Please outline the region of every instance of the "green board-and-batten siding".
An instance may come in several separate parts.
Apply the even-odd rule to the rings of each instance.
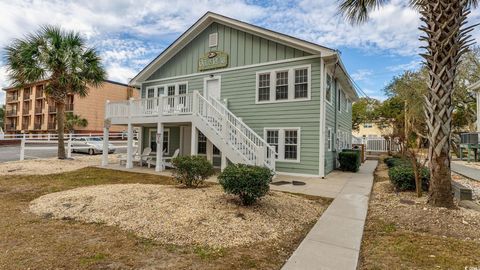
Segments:
[[[217,50],[227,53],[229,58],[228,63],[228,68],[269,62],[279,60],[290,59],[310,55],[310,54],[300,50],[245,32],[217,23],[213,23],[195,38],[166,63],[152,74],[147,80],[151,80],[178,76],[196,73],[198,72],[198,59],[207,52]],[[218,45],[215,47],[209,47],[208,38],[211,33],[218,33]]]

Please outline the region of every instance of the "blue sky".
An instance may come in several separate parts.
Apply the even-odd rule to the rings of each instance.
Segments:
[[[125,83],[147,64],[207,11],[211,11],[340,50],[346,67],[359,86],[371,97],[382,99],[384,86],[396,75],[406,70],[418,68],[422,61],[418,56],[420,43],[418,39],[420,22],[418,13],[407,6],[404,0],[392,0],[384,7],[373,12],[368,23],[357,26],[350,25],[337,15],[337,0],[272,0],[268,1],[238,0],[198,0],[192,1],[178,0],[174,1],[154,0],[86,0],[82,1],[66,0],[15,0],[0,0],[0,47],[4,47],[15,38],[21,38],[24,34],[34,31],[42,24],[54,24],[82,33],[90,46],[95,46],[102,57],[110,79]],[[0,59],[0,87],[8,86],[5,64]],[[480,22],[480,10],[472,11],[469,22]],[[478,43],[480,39],[480,30],[477,29],[473,34]],[[4,92],[0,90],[0,104],[5,102]]]

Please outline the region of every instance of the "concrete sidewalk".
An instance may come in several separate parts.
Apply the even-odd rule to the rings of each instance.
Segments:
[[[282,270],[303,269],[312,269],[353,270],[357,268],[359,254],[365,221],[367,213],[369,198],[373,183],[373,173],[378,161],[366,161],[358,173],[336,172],[327,176],[326,189],[322,191],[320,182],[318,185],[319,194],[311,194],[323,196],[334,182],[338,182],[341,187],[336,197],[283,267]],[[285,191],[298,192],[293,190],[287,190]]]
[[[477,169],[466,166],[454,161],[451,162],[451,170],[459,174],[472,179],[475,180],[480,181],[480,169]]]

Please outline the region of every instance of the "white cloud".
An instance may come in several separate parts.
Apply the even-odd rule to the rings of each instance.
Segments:
[[[368,69],[360,69],[355,72],[351,74],[351,77],[356,81],[363,81],[368,79],[373,73],[373,71]]]
[[[386,67],[387,70],[394,72],[402,71],[407,70],[415,70],[419,68],[422,64],[422,62],[418,60],[413,60],[407,63],[389,66]]]
[[[419,52],[419,14],[408,6],[404,0],[392,0],[382,8],[372,12],[370,20],[365,24],[353,26],[338,16],[338,0],[293,0],[287,1],[273,0],[263,3],[247,0],[178,0],[174,1],[128,0],[105,1],[91,0],[56,0],[52,1],[32,0],[18,0],[12,1],[0,0],[0,47],[4,47],[14,38],[20,38],[25,34],[36,30],[41,24],[54,24],[81,32],[90,44],[98,48],[111,79],[125,82],[148,63],[172,41],[209,10],[333,48],[344,47],[361,49],[365,54],[412,56]],[[415,63],[408,63],[386,69],[392,71],[415,67]],[[472,10],[470,22],[480,21],[480,10]],[[4,67],[0,72],[0,84],[6,85]],[[360,81],[368,75],[364,72],[355,74]],[[473,33],[475,39],[480,41],[480,28]]]

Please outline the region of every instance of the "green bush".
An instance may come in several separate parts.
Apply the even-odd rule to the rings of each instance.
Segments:
[[[220,185],[221,185],[226,193],[231,194],[238,195],[244,205],[250,205],[256,202],[260,198],[266,195],[269,190],[269,183],[272,181],[273,173],[270,169],[263,167],[240,164],[231,164],[225,168],[223,172],[218,177]]]
[[[391,182],[397,190],[402,191],[408,191],[415,190],[416,186],[415,181],[415,176],[413,168],[411,165],[405,165],[401,165],[395,166],[390,168],[388,173]],[[427,191],[429,187],[429,183],[430,175],[428,168],[424,167],[420,169],[420,173],[422,184],[422,190]]]
[[[396,157],[390,157],[384,159],[385,164],[390,168],[397,166],[408,166],[410,165],[410,161],[404,158]]]
[[[174,167],[174,174],[175,178],[178,183],[183,184],[188,187],[196,187],[205,182],[203,181],[214,173],[213,166],[205,157],[197,156],[181,156],[176,158],[172,160]]]
[[[361,162],[361,156],[360,151],[354,150],[343,150],[345,151],[339,153],[339,157],[338,157],[340,164],[340,169],[344,171],[348,171],[357,172],[359,169]]]

